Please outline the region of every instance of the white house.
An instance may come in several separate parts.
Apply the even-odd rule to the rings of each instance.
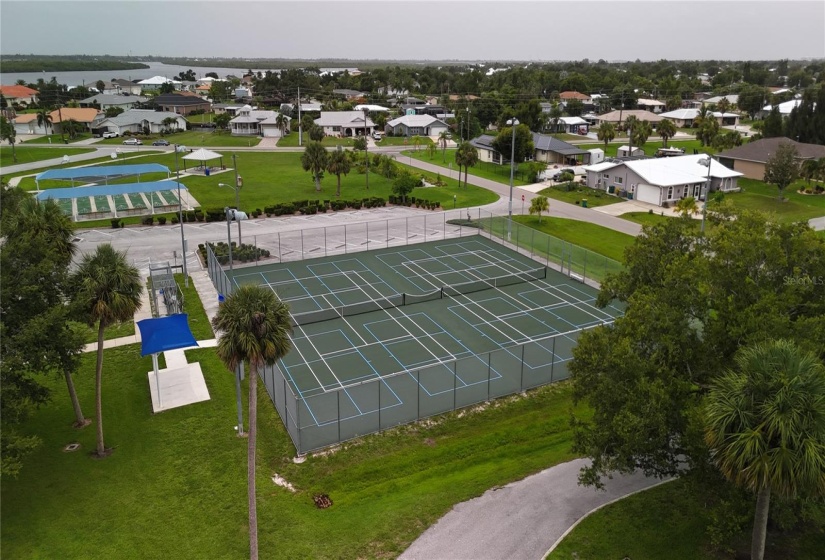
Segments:
[[[632,157],[644,156],[645,154],[642,148],[636,146],[632,148],[628,145],[621,145],[617,150],[617,157],[627,157],[634,156]]]
[[[186,130],[186,120],[182,115],[172,112],[135,109],[131,109],[114,117],[105,118],[93,124],[96,131],[110,131],[122,136],[124,132],[141,133],[146,129],[151,133],[159,133],[165,130],[168,125],[162,123],[167,118],[175,119],[175,123],[169,128],[180,130]]]
[[[279,112],[268,110],[258,110],[254,109],[249,105],[245,105],[236,112],[237,116],[229,122],[232,135],[250,136],[281,137],[281,129],[277,124]],[[292,119],[284,114],[286,121],[285,129],[289,131],[289,122]]]
[[[588,121],[578,116],[568,116],[558,118],[557,132],[565,132],[571,134],[586,134],[589,127]]]
[[[375,130],[375,124],[368,116],[365,123],[365,117],[363,111],[321,111],[320,118],[315,119],[314,123],[323,128],[325,134],[330,136],[345,137],[349,137],[369,135]]]
[[[154,76],[154,77],[139,81],[138,84],[144,89],[151,90],[155,90],[159,89],[163,84],[170,83],[174,86],[176,90],[181,90],[182,82],[169,79],[162,76]]]
[[[385,132],[390,133],[396,136],[421,136],[438,137],[441,133],[449,130],[448,126],[445,122],[430,115],[406,115],[387,122],[385,126]]]
[[[584,167],[586,174],[588,187],[605,191],[659,206],[665,203],[672,204],[685,197],[692,196],[698,200],[704,197],[709,170],[711,191],[738,192],[737,178],[743,175],[711,159],[710,170],[699,162],[708,157],[702,154],[663,158],[654,158],[620,162],[608,161],[598,164]]]
[[[354,110],[358,111],[362,111],[366,109],[370,112],[389,112],[388,108],[379,105],[365,104],[359,104],[354,107]],[[310,110],[305,108],[304,108],[304,110]]]
[[[124,110],[132,109],[137,104],[146,102],[149,99],[141,96],[127,95],[98,94],[79,101],[80,107],[93,107],[97,106],[104,111],[112,107],[120,108]]]
[[[801,99],[796,99],[788,101],[776,105],[781,116],[785,117],[789,116],[793,109],[797,107],[801,104]],[[774,106],[772,105],[765,105],[760,114],[761,118],[765,118],[769,114],[770,114]]]
[[[660,116],[669,120],[673,121],[676,126],[680,128],[689,128],[693,126],[695,119],[700,115],[700,110],[696,108],[688,108],[684,109],[679,109],[660,114]],[[721,126],[739,125],[739,116],[737,113],[721,112],[711,112],[713,116]]]

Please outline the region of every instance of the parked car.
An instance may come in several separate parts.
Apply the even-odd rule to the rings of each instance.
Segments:
[[[102,138],[106,139],[107,138],[114,138],[118,137],[118,134],[115,132],[108,131],[102,133]]]
[[[152,144],[152,146],[169,146],[170,144],[167,140],[163,139],[155,140]]]
[[[131,138],[124,140],[122,143],[125,145],[141,145],[143,144],[141,140],[137,138]]]
[[[558,171],[553,175],[552,176],[552,180],[558,182],[563,174],[566,173],[570,173],[571,175],[575,175],[575,171],[569,168],[565,168]]]
[[[184,145],[177,145],[177,149],[176,147],[177,152],[185,152],[189,151],[187,147]]]
[[[375,131],[372,135],[374,139],[374,140],[379,141],[381,140],[383,136],[381,132]]]

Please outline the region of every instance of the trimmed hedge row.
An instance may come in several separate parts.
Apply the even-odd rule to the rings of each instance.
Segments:
[[[264,249],[255,247],[254,245],[244,244],[238,246],[236,242],[232,242],[232,254],[233,262],[242,262],[240,263],[250,262],[270,257],[270,252]],[[225,265],[229,263],[229,245],[223,241],[216,244],[208,243],[215,255],[221,265]],[[206,263],[206,249],[204,244],[198,244],[198,251],[203,259]]]
[[[402,197],[395,195],[389,195],[389,203],[409,207],[414,206],[417,208],[423,208],[435,210],[441,207],[441,203],[437,201],[432,201],[425,199],[416,199],[416,197],[408,197],[405,203]]]

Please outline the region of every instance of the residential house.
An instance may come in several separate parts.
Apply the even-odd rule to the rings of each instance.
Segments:
[[[333,89],[332,92],[335,95],[341,96],[348,100],[352,100],[361,98],[366,96],[366,94],[362,92],[356,90],[348,89]]]
[[[685,109],[679,109],[660,114],[660,116],[673,122],[678,128],[690,128],[694,126],[694,121],[700,115],[700,110],[696,108],[689,108]],[[739,115],[735,113],[710,112],[721,126],[735,126],[739,124]]]
[[[315,124],[322,127],[326,135],[341,137],[351,137],[369,135],[375,130],[375,124],[368,116],[365,123],[365,117],[363,111],[320,111],[320,118],[314,120]]]
[[[645,110],[658,114],[662,112],[665,109],[666,105],[665,103],[654,99],[638,99],[637,104],[639,108]]]
[[[597,125],[603,122],[609,122],[618,125],[627,121],[625,120],[632,115],[641,121],[647,120],[652,125],[654,125],[661,121],[663,117],[645,110],[626,110],[615,110],[596,117],[596,121]]]
[[[788,117],[792,111],[794,109],[800,105],[802,101],[801,99],[795,99],[775,105],[781,116]],[[767,117],[772,111],[774,105],[765,105],[762,109],[758,116],[761,118]]]
[[[184,117],[174,112],[158,111],[142,109],[131,109],[114,117],[100,119],[94,123],[93,132],[99,134],[106,131],[115,132],[121,136],[127,131],[133,134],[138,133],[162,133],[168,128],[175,130],[186,130],[186,121]],[[163,123],[166,118],[172,118],[175,122],[171,125]]]
[[[470,101],[474,101],[480,99],[480,97],[475,95],[470,94],[462,95],[455,94],[451,94],[447,96],[450,102],[455,102],[463,100]]]
[[[180,90],[182,85],[181,81],[172,80],[162,76],[154,76],[154,77],[139,81],[138,84],[145,90],[159,90],[162,85],[169,83],[173,85],[176,90]]]
[[[168,111],[180,114],[184,116],[196,111],[211,112],[211,102],[194,93],[170,93],[168,94],[160,94],[153,99],[153,104],[158,108],[164,111]]]
[[[422,104],[403,104],[399,107],[403,115],[429,115],[438,118],[439,115],[443,115],[447,112],[444,107],[440,105]]]
[[[142,86],[135,82],[123,79],[116,79],[105,84],[103,94],[124,95],[140,95],[142,91]]]
[[[585,134],[588,132],[589,124],[587,120],[577,116],[566,116],[558,118],[558,124],[549,123],[548,126],[554,132],[562,132],[572,134]]]
[[[704,99],[702,102],[703,105],[715,105],[722,101],[722,99],[726,99],[730,105],[736,105],[738,102],[738,94],[730,94],[732,95],[719,96],[715,96]]]
[[[580,163],[589,163],[591,153],[551,136],[537,133],[532,133],[534,148],[533,160],[549,164],[576,165]],[[480,161],[503,164],[509,161],[509,153],[502,155],[492,146],[496,136],[490,135],[482,135],[469,141],[477,149]]]
[[[385,128],[385,132],[397,136],[419,136],[438,137],[441,133],[449,130],[449,126],[445,122],[430,115],[406,115],[392,120],[386,123]]]
[[[708,156],[699,154],[664,158],[652,158],[618,162],[614,160],[585,167],[587,186],[659,206],[674,204],[684,197],[692,196],[698,200],[704,198],[705,191],[709,174],[711,191],[734,192],[739,190],[737,179],[743,174],[730,169],[719,162],[711,159],[710,170],[699,162]]]
[[[18,114],[15,118],[13,123],[17,132],[24,134],[41,134],[54,133],[59,134],[61,131],[61,121],[66,121],[73,120],[83,125],[87,131],[92,130],[94,122],[98,119],[101,114],[96,108],[73,108],[65,107],[60,109],[51,111],[49,115],[51,119],[51,129],[47,130],[37,125],[37,113]]]
[[[277,123],[279,113],[271,110],[258,110],[253,108],[249,105],[244,105],[241,109],[237,111],[237,116],[230,121],[231,135],[252,136],[281,137],[281,130]],[[289,122],[291,118],[285,115],[287,121],[286,130],[289,131]]]
[[[227,113],[233,116],[237,116],[238,111],[244,108],[247,105],[238,104],[220,103],[212,104],[212,109],[215,114],[222,114]]]
[[[798,142],[785,137],[772,137],[750,142],[741,146],[722,152],[718,154],[719,161],[728,167],[743,174],[745,177],[758,180],[764,180],[766,162],[775,155],[780,144],[786,143],[795,146],[800,160],[825,158],[825,146]]]
[[[370,112],[389,112],[388,108],[379,105],[365,104],[359,104],[354,107],[354,110],[363,112],[364,108]]]
[[[559,94],[559,99],[566,104],[568,102],[572,100],[576,100],[581,101],[585,105],[593,105],[592,96],[575,91],[564,91]]]
[[[36,90],[23,85],[11,85],[9,86],[0,86],[0,91],[9,104],[15,104],[28,105],[37,103],[37,97],[40,93]]]
[[[315,101],[308,102],[300,102],[300,108],[302,113],[311,112],[316,112],[320,114],[322,110],[322,103]]]
[[[79,101],[80,106],[86,108],[97,108],[103,111],[113,107],[125,110],[131,109],[140,104],[147,102],[148,98],[140,96],[126,95],[98,94]]]

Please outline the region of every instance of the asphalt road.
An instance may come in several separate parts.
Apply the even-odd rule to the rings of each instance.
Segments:
[[[517,482],[489,490],[479,497],[459,504],[426,531],[400,556],[398,560],[540,560],[560,537],[578,520],[596,508],[632,493],[649,488],[659,483],[659,479],[647,478],[639,473],[628,476],[618,476],[606,481],[606,491],[601,491],[577,485],[577,473],[587,462],[584,458],[555,466]]]

